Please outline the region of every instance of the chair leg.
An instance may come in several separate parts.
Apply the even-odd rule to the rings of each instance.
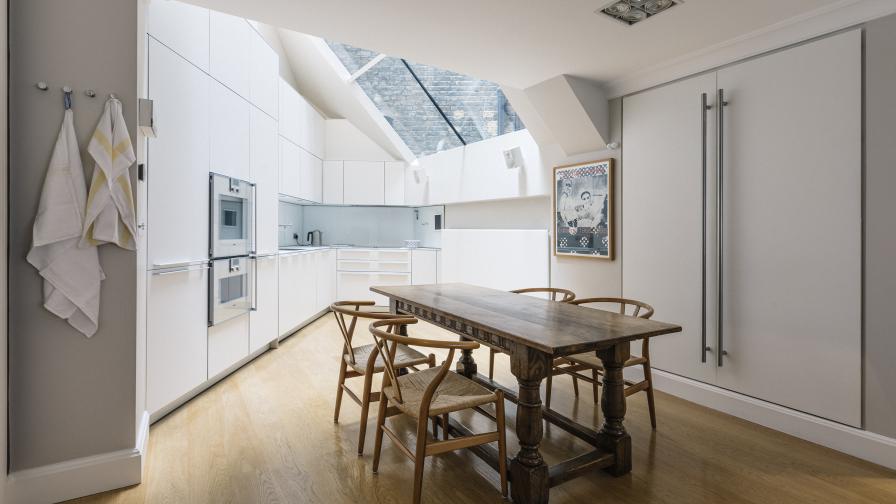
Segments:
[[[443,440],[448,440],[449,438],[448,425],[449,427],[449,414],[445,412],[442,416],[443,428]]]
[[[497,391],[496,412],[496,417],[498,436],[499,461],[498,462],[502,496],[506,498],[508,494],[506,459],[506,440],[505,425],[504,398],[503,391]]]
[[[548,372],[546,379],[546,389],[545,408],[550,409],[552,394],[552,385],[553,369]]]
[[[435,417],[431,417],[432,426],[432,430],[434,439],[438,440],[439,436],[439,420],[438,416],[433,416]]]
[[[654,391],[651,368],[649,361],[643,365],[645,379],[648,383],[648,388],[646,389],[648,402],[648,406],[652,428],[655,430],[657,426],[656,421],[656,417],[654,397]]]
[[[417,439],[415,455],[413,504],[420,504],[422,496],[422,483],[426,454],[427,435],[426,431],[428,422],[426,417],[422,417],[418,419],[417,432]]]
[[[382,441],[384,432],[383,430],[386,417],[386,411],[388,403],[388,400],[384,395],[379,402],[379,405],[375,438],[375,449],[372,470],[375,475],[378,471],[378,467],[381,450]]]
[[[572,375],[573,382],[574,394],[577,398],[579,396],[579,392],[578,381],[577,377],[574,375]]]
[[[599,404],[599,398],[598,385],[599,375],[597,369],[592,369],[592,377],[593,381],[592,384],[594,404]]]
[[[364,375],[364,386],[362,394],[362,408],[359,429],[358,454],[359,456],[363,455],[368,419],[369,408],[372,384],[372,377],[370,373]]]
[[[343,359],[340,359],[341,363],[338,381],[337,392],[335,406],[334,419],[334,423],[338,423],[341,406],[342,399],[344,390],[343,391],[343,387],[345,382],[345,377],[347,369],[347,365]]]
[[[494,380],[494,367],[495,357],[496,351],[492,349],[489,349],[490,354],[489,359],[489,372],[488,376],[490,380]]]

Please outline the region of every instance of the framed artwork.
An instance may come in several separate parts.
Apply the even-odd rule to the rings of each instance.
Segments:
[[[568,256],[613,259],[614,245],[613,212],[614,162],[613,158],[570,165],[554,167],[554,254],[558,256]]]

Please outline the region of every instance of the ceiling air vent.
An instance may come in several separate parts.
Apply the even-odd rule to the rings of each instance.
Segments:
[[[639,22],[659,14],[683,2],[683,0],[617,0],[596,11],[628,25],[633,25]]]

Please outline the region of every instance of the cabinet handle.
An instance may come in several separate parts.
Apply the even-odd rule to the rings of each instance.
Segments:
[[[203,265],[195,265],[187,267],[183,267],[172,269],[154,271],[150,274],[153,276],[163,276],[168,275],[188,272],[193,271],[200,271],[209,269],[209,265],[205,264]]]
[[[717,111],[718,115],[717,136],[718,143],[717,184],[717,225],[718,245],[717,249],[718,275],[718,288],[717,299],[718,305],[717,326],[717,366],[722,367],[724,363],[724,358],[727,353],[724,349],[723,317],[724,277],[724,237],[723,233],[724,227],[724,159],[724,110],[729,104],[725,99],[725,90],[720,88],[718,92]]]
[[[701,343],[702,353],[701,362],[706,363],[707,359],[707,352],[711,350],[707,343],[707,329],[706,325],[707,311],[707,198],[707,167],[708,163],[707,154],[708,148],[707,115],[707,111],[712,109],[712,106],[708,104],[708,97],[707,93],[701,93],[701,118],[702,192],[702,285],[702,304]]]

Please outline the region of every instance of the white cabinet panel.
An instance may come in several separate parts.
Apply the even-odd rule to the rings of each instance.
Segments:
[[[147,31],[150,35],[181,56],[206,72],[209,70],[209,34],[210,14],[209,10],[186,3],[171,1],[149,1],[147,16]],[[153,64],[150,57],[150,65]]]
[[[322,161],[312,154],[304,150],[301,150],[300,173],[300,198],[309,201],[320,203],[322,200]]]
[[[279,177],[278,144],[277,126],[276,121],[262,111],[253,107],[251,111],[250,134],[250,157],[251,181],[256,184],[256,254],[272,254],[278,252],[278,197]]]
[[[285,195],[293,196],[297,198],[301,197],[301,177],[300,173],[301,157],[301,149],[283,137],[279,138],[280,148],[280,177],[279,192]]]
[[[322,199],[324,204],[343,204],[343,161],[324,161],[323,166]]]
[[[296,313],[297,323],[302,323],[306,321],[319,311],[317,304],[317,288],[316,259],[318,252],[307,252],[298,255],[299,259],[299,277],[295,280],[299,285],[298,294],[298,298],[293,308]]]
[[[316,298],[317,311],[323,310],[336,300],[336,250],[325,250],[316,253],[316,264],[315,264],[317,284],[317,300]]]
[[[317,306],[317,276],[315,270],[316,257],[317,252],[305,252],[292,254],[281,255],[279,259],[280,266],[279,273],[279,332],[281,336],[303,323],[320,310]]]
[[[310,103],[303,99],[304,109],[303,117],[304,121],[303,136],[303,141],[302,146],[319,158],[325,158],[325,131],[326,127],[325,120]]]
[[[411,255],[411,270],[412,276],[411,283],[414,285],[438,283],[438,250],[433,250],[414,249]]]
[[[405,205],[405,163],[401,161],[394,162],[385,162],[385,180],[384,184],[385,202],[386,205]]]
[[[344,203],[359,205],[384,205],[384,186],[384,162],[344,161]]]
[[[194,66],[155,40],[149,40],[148,97],[154,101],[159,112],[158,117],[160,129],[158,137],[148,139],[148,264],[153,265],[177,263],[208,259],[208,253],[209,115],[209,77]]]
[[[302,142],[301,134],[303,123],[303,101],[299,94],[284,80],[279,79],[279,109],[278,118],[280,135],[288,139],[298,146]]]
[[[278,283],[279,279],[278,266],[278,257],[273,255],[259,257],[256,261],[256,309],[250,313],[250,333],[249,352],[255,352],[279,337],[280,333],[278,329],[278,312],[279,308],[278,293]]]
[[[250,73],[249,77],[250,101],[259,108],[274,118],[278,117],[279,71],[279,58],[277,54],[255,30],[251,30],[250,43]]]
[[[207,377],[207,312],[208,270],[203,266],[186,271],[149,273],[147,307],[147,380],[146,384],[147,410],[154,413],[203,383]]]
[[[624,232],[622,255],[623,296],[644,301],[656,309],[654,317],[658,320],[681,325],[684,331],[651,340],[651,359],[653,367],[712,383],[716,377],[715,353],[708,352],[706,362],[701,361],[703,319],[702,310],[702,188],[701,93],[707,93],[710,105],[715,103],[715,74],[707,74],[624,98],[623,137],[625,142],[622,205],[622,228]],[[707,175],[714,173],[712,127],[707,132]],[[715,332],[711,324],[714,316],[707,314],[707,342],[715,341]],[[706,112],[710,127],[715,125],[713,110]],[[715,267],[709,264],[706,271],[712,271]]]
[[[250,125],[251,105],[244,99],[214,80],[211,80],[211,97],[209,121],[211,146],[210,151],[210,171],[247,181],[250,177]]]
[[[249,348],[249,313],[226,321],[208,328],[208,379],[213,378],[235,364],[240,360],[248,356]]]
[[[243,97],[248,99],[250,95],[250,79],[251,43],[254,32],[245,19],[216,11],[211,11],[209,35],[210,39],[210,75]]]
[[[719,70],[718,85],[726,93],[724,187],[723,344],[727,355],[717,377],[720,386],[849,425],[861,425],[862,172],[861,133],[862,94],[861,33],[856,30]],[[831,61],[836,61],[837,71],[831,72]]]

